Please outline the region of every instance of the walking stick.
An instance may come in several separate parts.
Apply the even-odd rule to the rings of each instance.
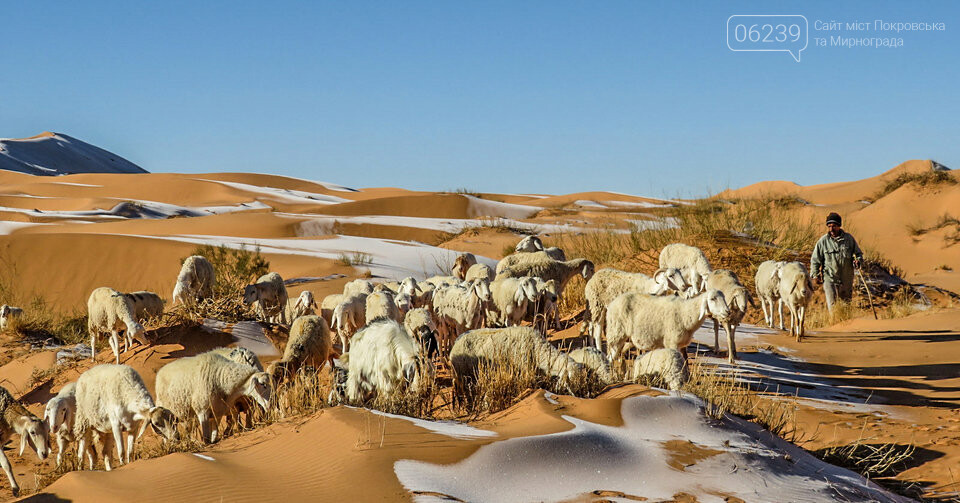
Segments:
[[[878,317],[874,304],[872,300],[872,295],[862,273],[860,268],[856,268],[856,272],[860,279],[866,291],[871,309],[876,320]]]

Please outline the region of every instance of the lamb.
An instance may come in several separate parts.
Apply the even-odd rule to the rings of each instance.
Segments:
[[[680,271],[675,268],[660,269],[651,277],[641,273],[632,273],[612,268],[604,268],[596,272],[586,284],[584,291],[586,302],[587,312],[585,316],[587,332],[593,336],[594,344],[597,349],[602,349],[601,343],[605,330],[605,319],[607,306],[620,295],[627,292],[642,293],[653,295],[660,295],[671,289],[680,292],[686,290],[686,283]]]
[[[723,293],[728,307],[728,313],[726,317],[718,316],[713,316],[715,337],[714,352],[719,353],[719,329],[722,324],[727,335],[728,343],[728,363],[734,363],[736,356],[735,332],[746,313],[748,305],[751,300],[748,291],[740,282],[736,274],[732,271],[724,269],[716,269],[709,274],[707,280],[707,288],[711,290],[718,290]]]
[[[188,304],[212,296],[213,290],[216,281],[214,267],[204,256],[194,255],[184,260],[173,291],[173,304],[179,303]]]
[[[355,336],[349,358],[345,391],[348,402],[356,404],[362,403],[379,394],[390,395],[396,388],[406,385],[407,392],[418,392],[422,381],[429,378],[432,373],[429,362],[420,354],[418,342],[395,320],[382,319],[374,322],[361,329]]]
[[[164,301],[158,294],[147,291],[138,291],[124,294],[131,302],[134,308],[135,319],[139,321],[145,321],[150,318],[159,316],[163,314],[164,306]]]
[[[0,445],[6,444],[14,433],[20,436],[20,455],[22,456],[26,446],[29,444],[40,460],[45,459],[49,453],[49,442],[48,431],[44,423],[30,412],[4,388],[0,387]],[[15,479],[10,462],[0,448],[0,465],[3,469],[11,485],[13,496],[19,496],[19,487]]]
[[[513,277],[532,276],[539,277],[546,281],[553,280],[557,283],[558,292],[561,296],[566,285],[573,276],[580,274],[585,280],[589,280],[594,274],[594,265],[591,261],[582,258],[565,261],[557,261],[550,257],[544,252],[512,254],[498,263],[497,270],[497,277]]]
[[[555,247],[551,247],[545,248],[539,237],[535,236],[528,236],[524,238],[516,245],[515,250],[518,253],[532,253],[542,251],[546,253],[553,259],[561,261],[566,261],[566,256],[562,249]]]
[[[676,243],[665,246],[661,251],[659,257],[659,268],[675,268],[681,270],[687,283],[690,287],[692,294],[699,293],[706,289],[706,279],[712,269],[708,260],[699,248],[680,243]]]
[[[673,296],[653,296],[636,293],[626,293],[618,297],[608,305],[606,323],[607,329],[608,359],[619,371],[623,359],[630,347],[635,347],[638,351],[642,351],[664,347],[677,349],[685,354],[687,347],[693,338],[693,334],[701,325],[709,314],[723,319],[729,315],[723,293],[717,290],[708,290],[690,299]]]
[[[558,379],[557,385],[573,394],[570,385],[571,379],[579,373],[584,372],[583,366],[577,363],[564,353],[558,350],[548,343],[541,333],[531,327],[517,326],[513,327],[480,329],[470,331],[459,337],[451,350],[450,357],[454,372],[455,389],[461,390],[455,394],[468,396],[474,385],[478,368],[482,365],[487,367],[505,365],[518,369],[523,368],[532,363],[538,373]]]
[[[467,271],[464,280],[466,282],[471,282],[478,279],[485,279],[490,282],[493,282],[495,278],[495,273],[490,267],[485,264],[478,263],[471,266]]]
[[[490,284],[490,288],[494,310],[488,310],[488,320],[499,326],[509,326],[518,325],[526,315],[529,304],[535,304],[539,297],[536,279],[531,277],[521,278],[501,278]]]
[[[333,324],[332,317],[334,309],[344,300],[345,296],[342,294],[333,294],[325,296],[320,306],[321,315],[328,323],[332,328]]]
[[[755,275],[755,283],[757,296],[760,301],[766,323],[769,327],[773,328],[774,318],[774,301],[776,301],[777,309],[779,313],[779,329],[784,330],[782,304],[779,289],[781,269],[787,262],[769,260],[760,264]]]
[[[334,310],[332,316],[332,328],[338,334],[341,344],[341,349],[345,354],[348,350],[348,343],[357,330],[364,325],[366,318],[366,293],[356,293],[344,299]]]
[[[431,358],[438,353],[437,328],[432,315],[429,310],[422,308],[415,308],[406,313],[403,324],[408,333],[416,339],[420,345],[422,352]]]
[[[110,346],[119,365],[119,346],[120,340],[119,331],[123,330],[127,332],[124,341],[124,352],[134,339],[148,345],[144,327],[136,320],[135,309],[131,301],[123,294],[109,287],[100,287],[93,291],[88,300],[88,328],[91,338],[91,359],[95,361],[96,340],[100,333],[110,332]]]
[[[57,438],[58,452],[56,462],[59,467],[62,463],[62,458],[68,444],[75,439],[73,432],[76,414],[76,382],[71,382],[64,386],[59,393],[48,401],[45,407],[44,418],[49,432],[55,433]]]
[[[661,348],[645,353],[639,358],[635,360],[632,375],[633,381],[644,377],[651,380],[653,385],[662,384],[671,390],[679,390],[689,378],[688,368],[683,354],[675,349],[669,348]]]
[[[297,318],[303,316],[316,314],[317,305],[313,293],[308,290],[304,290],[300,294],[295,302],[291,303],[289,299],[285,307],[286,311],[286,317],[291,323]]]
[[[570,352],[568,355],[572,360],[584,366],[587,371],[593,374],[602,384],[610,384],[615,381],[615,377],[606,358],[602,352],[591,346],[586,346]]]
[[[812,298],[814,290],[809,274],[803,264],[799,262],[790,262],[783,265],[780,270],[779,295],[782,302],[786,304],[791,315],[791,334],[795,335],[797,342],[801,342],[804,333],[805,315],[806,307]]]
[[[221,347],[209,351],[217,353],[227,358],[227,359],[253,367],[259,371],[263,371],[264,367],[254,352],[247,348],[243,347]]]
[[[484,303],[491,300],[491,294],[488,283],[484,280],[478,280],[465,285],[455,285],[438,288],[434,294],[434,309],[438,322],[439,343],[442,351],[446,352],[456,337],[467,330],[478,327],[482,321]]]
[[[326,322],[320,317],[313,315],[308,315],[295,320],[291,328],[283,356],[280,360],[271,364],[267,371],[274,378],[275,382],[281,382],[285,376],[294,375],[301,367],[309,365],[315,367],[318,372],[328,361],[333,369],[334,364],[333,360],[332,341],[330,330]]]
[[[134,451],[134,443],[143,435],[148,425],[158,434],[168,440],[179,441],[176,418],[170,410],[156,406],[141,377],[133,368],[125,365],[103,364],[89,369],[80,376],[76,385],[76,416],[73,435],[79,440],[78,455],[81,459],[86,452],[92,468],[94,460],[92,436],[95,432],[102,441],[105,466],[108,471],[112,469],[110,459],[113,447],[117,448],[117,464],[129,463]],[[125,448],[122,432],[127,432]]]
[[[350,282],[349,282],[344,285],[343,294],[344,298],[360,293],[365,294],[373,293],[374,285],[372,282],[362,279],[356,279]]]
[[[379,318],[387,318],[402,322],[402,317],[399,312],[394,295],[388,290],[376,291],[367,296],[365,302],[365,321],[367,325],[372,321]]]
[[[412,298],[416,296],[418,288],[418,283],[415,278],[411,277],[405,277],[399,284],[397,290],[397,294],[406,294]]]
[[[470,253],[465,253],[457,256],[451,274],[460,280],[464,280],[469,268],[478,263],[477,262],[476,257]]]
[[[191,357],[180,358],[164,366],[157,372],[156,381],[157,403],[169,409],[179,420],[186,420],[192,415],[198,418],[202,439],[211,444],[219,439],[219,419],[227,415],[228,431],[235,421],[236,402],[242,397],[248,398],[267,411],[272,395],[272,388],[269,373],[258,371],[251,366],[233,361],[216,352],[208,352]]]
[[[14,327],[22,317],[23,313],[22,308],[10,306],[4,303],[0,308],[0,330],[4,330],[8,327]]]
[[[249,305],[255,302],[258,316],[266,321],[271,322],[287,323],[285,308],[288,298],[286,289],[282,278],[277,272],[271,272],[262,276],[254,283],[245,287],[243,297],[244,303]]]

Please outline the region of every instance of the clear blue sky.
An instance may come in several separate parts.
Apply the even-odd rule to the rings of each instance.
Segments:
[[[14,2],[5,6],[0,42],[0,137],[22,137],[48,130],[66,133],[117,153],[153,172],[251,171],[330,181],[353,186],[393,186],[438,190],[462,187],[485,191],[561,193],[599,189],[663,196],[699,194],[773,178],[808,184],[868,177],[910,158],[933,158],[958,169],[960,160],[960,4],[945,2],[714,3],[626,1],[460,2],[167,2],[152,6],[119,2]],[[808,17],[810,42],[798,64],[787,53],[733,53],[725,45],[726,20],[731,14],[802,14]],[[946,32],[900,32],[905,46],[895,49],[815,47],[814,20],[944,22]]]

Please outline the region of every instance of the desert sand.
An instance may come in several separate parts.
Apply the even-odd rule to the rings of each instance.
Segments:
[[[852,472],[829,465],[805,452],[853,443],[913,445],[919,453],[891,477],[904,484],[919,484],[928,494],[957,495],[960,473],[960,302],[947,295],[938,304],[905,317],[876,320],[866,315],[810,332],[800,344],[781,331],[759,328],[755,311],[738,334],[740,364],[731,368],[713,351],[710,321],[697,333],[696,358],[734,373],[756,391],[769,393],[797,411],[793,445],[742,419],[706,420],[699,398],[633,384],[613,386],[592,400],[530,390],[519,403],[492,415],[441,422],[412,419],[340,405],[235,434],[196,453],[181,452],[134,462],[113,471],[73,471],[27,498],[32,501],[526,501],[591,501],[648,499],[658,501],[906,501]],[[607,192],[566,194],[457,194],[408,191],[400,188],[354,188],[265,174],[79,174],[45,177],[0,170],[0,275],[19,290],[2,304],[42,297],[49,310],[82,314],[90,291],[102,285],[125,291],[147,289],[170,300],[180,261],[199,244],[257,247],[288,283],[291,298],[308,288],[319,300],[358,276],[379,281],[446,273],[458,252],[471,252],[490,265],[510,251],[525,231],[549,236],[606,230],[626,233],[627,220],[659,222],[672,201]],[[719,194],[720,198],[790,196],[806,201],[797,213],[819,224],[827,212],[837,210],[863,246],[880,250],[910,281],[960,293],[960,245],[946,245],[947,227],[916,235],[910,228],[927,228],[960,207],[960,185],[904,186],[871,203],[865,201],[899,174],[929,171],[928,161],[909,161],[870,179],[804,187],[788,182],[765,182]],[[38,416],[51,395],[93,365],[87,357],[57,366],[58,349],[0,333],[0,381]],[[171,360],[226,345],[243,344],[236,330],[154,331],[155,343],[121,354],[121,361],[139,371],[152,392],[156,371]],[[39,462],[30,450],[19,457],[12,441],[6,451],[25,496],[35,492],[38,477],[55,469],[51,459]],[[584,344],[573,322],[569,328],[548,335],[560,346]],[[278,356],[284,341],[266,338],[265,362]],[[355,252],[369,254],[369,262],[350,265],[340,258]],[[0,498],[11,498],[8,482],[0,476]],[[159,439],[150,432],[141,442],[155,446]],[[100,362],[113,358],[108,348],[99,352]]]

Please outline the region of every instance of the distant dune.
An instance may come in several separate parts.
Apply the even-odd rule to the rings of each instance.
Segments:
[[[116,154],[61,133],[45,132],[32,137],[21,139],[0,139],[0,169],[36,175],[51,176],[81,173],[148,173],[144,169]]]

